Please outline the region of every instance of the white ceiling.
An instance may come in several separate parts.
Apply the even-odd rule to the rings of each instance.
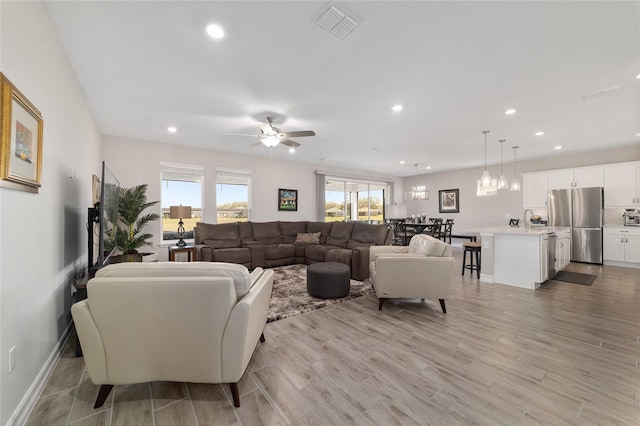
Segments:
[[[512,145],[519,145],[518,160],[640,144],[640,80],[634,77],[640,73],[640,2],[554,2],[416,2],[346,1],[334,3],[359,22],[359,28],[342,40],[320,28],[314,20],[329,3],[312,1],[284,2],[256,1],[202,2],[84,2],[46,1],[46,6],[103,134],[200,147],[237,153],[270,156],[265,146],[250,147],[258,139],[228,134],[259,134],[258,122],[271,114],[282,131],[314,130],[317,136],[294,139],[303,145],[292,155],[282,146],[274,148],[272,157],[398,176],[414,175],[416,162],[422,175],[429,164],[432,172],[480,166],[485,162],[482,130],[488,129],[488,164],[500,163],[500,139],[505,139],[505,162],[513,159]],[[207,23],[219,23],[226,31],[225,39],[213,40],[204,33]],[[584,101],[582,95],[621,85],[621,91]],[[396,102],[405,106],[399,114],[390,110]],[[165,130],[170,124],[179,128],[174,135]],[[509,117],[503,112],[512,107],[519,112]],[[533,135],[540,129],[546,133],[541,138]],[[562,144],[562,152],[552,149]]]

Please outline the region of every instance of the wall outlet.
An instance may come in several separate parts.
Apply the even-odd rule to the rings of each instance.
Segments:
[[[486,241],[484,242],[483,243],[483,248],[488,249],[489,247],[489,243],[490,242]]]
[[[16,346],[13,346],[9,351],[9,369],[8,373],[11,374],[15,368],[16,362],[16,358],[15,354],[16,350]]]

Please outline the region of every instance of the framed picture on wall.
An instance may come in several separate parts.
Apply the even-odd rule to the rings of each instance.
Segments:
[[[290,189],[278,189],[278,211],[297,211],[298,205],[298,190]]]
[[[439,213],[459,213],[459,189],[450,189],[446,190],[439,190]]]
[[[2,186],[8,187],[19,190],[37,193],[41,183],[43,131],[43,120],[39,110],[0,72],[0,118],[1,122],[0,153],[0,182]]]

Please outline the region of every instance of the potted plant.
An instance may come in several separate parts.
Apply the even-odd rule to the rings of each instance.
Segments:
[[[146,209],[157,204],[158,201],[148,202],[146,194],[147,184],[141,184],[130,188],[120,187],[118,214],[119,218],[119,225],[116,230],[116,246],[121,250],[124,257],[118,260],[125,261],[142,261],[142,255],[147,253],[139,253],[138,249],[145,246],[151,246],[150,240],[153,236],[152,234],[143,232],[143,228],[149,223],[159,219],[161,217],[156,213],[152,213],[142,214]]]

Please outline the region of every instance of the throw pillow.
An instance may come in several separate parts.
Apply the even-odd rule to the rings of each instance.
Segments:
[[[319,244],[320,242],[320,238],[321,232],[316,232],[318,233],[299,233],[297,234],[295,242],[298,243],[306,243]]]

